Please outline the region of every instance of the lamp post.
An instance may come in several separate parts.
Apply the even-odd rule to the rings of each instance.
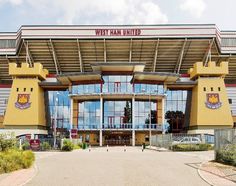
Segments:
[[[55,109],[54,118],[54,124],[53,129],[54,133],[53,131],[54,142],[53,140],[54,143],[53,144],[54,150],[56,147],[56,135],[57,121],[57,111],[58,107],[57,109],[58,105],[58,97],[59,93],[57,91],[56,96],[55,108],[54,111]]]
[[[151,147],[151,92],[149,92],[149,105],[150,109],[149,116],[149,144]]]

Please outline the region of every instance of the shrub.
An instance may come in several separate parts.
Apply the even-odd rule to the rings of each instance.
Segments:
[[[25,168],[29,168],[33,163],[35,159],[35,157],[32,151],[28,150],[27,151],[23,151],[22,154],[23,163],[22,167]]]
[[[74,144],[73,149],[82,149],[83,147],[83,143],[82,143],[78,142],[80,143]]]
[[[50,142],[43,142],[41,145],[41,149],[44,151],[50,150],[51,148],[50,144],[48,143]]]
[[[15,148],[16,144],[16,139],[11,139],[13,138],[9,139],[4,139],[2,135],[0,137],[0,151],[6,151],[12,148]]]
[[[72,142],[70,140],[66,139],[64,139],[63,142],[62,150],[65,151],[72,151],[73,150],[73,146],[74,146]]]
[[[5,173],[14,171],[20,169],[24,168],[28,168],[31,166],[35,159],[34,154],[33,155],[32,151],[22,151],[14,149],[13,149],[11,150],[10,150],[3,152],[0,153],[0,173]]]
[[[30,149],[30,145],[28,141],[24,141],[24,143],[22,145],[22,149],[25,150],[29,150]]]
[[[173,145],[172,148],[173,151],[205,151],[213,149],[211,148],[213,147],[209,144],[175,144],[177,145]]]
[[[223,149],[219,150],[216,151],[216,161],[218,162],[227,164],[236,166],[236,145],[230,144],[232,145],[227,145],[227,147]]]
[[[82,146],[83,149],[86,149],[88,147],[87,143],[83,143]]]

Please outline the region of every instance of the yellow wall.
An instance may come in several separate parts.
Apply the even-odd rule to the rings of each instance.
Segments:
[[[46,124],[45,109],[44,95],[44,91],[39,85],[40,79],[45,79],[48,72],[41,64],[37,63],[34,64],[34,67],[29,67],[28,63],[22,63],[21,67],[17,67],[17,65],[13,63],[9,63],[9,75],[13,75],[13,82],[8,102],[4,119],[4,124],[5,128],[45,128]],[[18,94],[29,94],[29,99],[30,107],[22,109],[18,108],[14,105],[18,102]]]
[[[43,68],[42,64],[38,63],[34,63],[34,67],[29,67],[29,64],[27,63],[23,63],[22,62],[21,67],[17,67],[17,64],[13,63],[9,63],[9,75],[10,75],[14,77],[16,76],[17,78],[18,76],[25,77],[29,77],[36,76],[40,78],[41,79],[46,79],[46,75],[48,74],[48,70]]]
[[[4,116],[0,116],[0,129],[4,127],[3,124],[3,122]]]
[[[164,123],[162,115],[163,115],[163,110],[162,105],[163,99],[159,100],[158,99],[157,106],[157,123],[159,124],[163,124]]]
[[[236,124],[236,116],[233,116],[233,122],[235,122]]]
[[[79,110],[78,106],[78,102],[75,100],[73,100],[73,128],[77,128],[78,122],[78,111],[79,113],[78,108]]]
[[[147,131],[147,133],[144,133],[136,132],[135,137],[135,145],[142,145],[144,143],[149,144],[149,142],[145,142],[145,136],[149,135]]]
[[[78,136],[79,139],[79,136],[83,136],[83,142],[85,142],[86,136],[87,135],[91,136],[90,137],[89,140],[89,144],[94,145],[99,145],[99,142],[96,141],[99,140],[99,134],[95,133],[85,132],[81,132],[83,133],[79,133]]]
[[[192,93],[192,97],[190,123],[190,129],[193,128],[204,128],[202,127],[209,128],[217,128],[232,127],[233,125],[233,120],[231,115],[230,106],[228,102],[228,99],[223,76],[220,76],[220,71],[221,73],[220,67],[224,67],[221,72],[227,73],[224,71],[226,71],[225,67],[226,65],[224,61],[224,65],[220,65],[214,73],[214,71],[216,67],[210,63],[214,67],[211,71],[211,75],[216,73],[216,77],[202,77],[198,76],[197,83],[197,85],[193,88]],[[211,109],[206,106],[207,98],[207,93],[218,93],[219,95],[219,100],[222,104],[222,106],[216,109]],[[210,70],[210,66],[208,67],[203,67],[203,69],[201,70],[207,69],[206,72]],[[204,70],[202,73],[198,69],[198,75],[200,75],[205,72]],[[204,91],[204,86],[206,89],[206,91]],[[213,88],[213,91],[210,89]]]
[[[197,62],[195,63],[193,68],[190,68],[189,73],[190,75],[190,79],[194,78],[200,75],[215,76],[224,76],[228,74],[228,62],[221,62],[219,66],[216,65],[216,63],[211,61],[212,62],[208,62],[208,66],[204,66],[202,62]]]
[[[4,120],[4,126],[8,127],[11,126],[46,126],[45,112],[44,93],[43,89],[37,84],[41,81],[35,78],[33,79],[14,79],[13,82],[11,92],[9,98],[7,107]],[[31,104],[29,108],[24,109],[20,109],[15,106],[16,101],[17,103],[18,94],[29,94],[30,98],[29,101]],[[33,90],[31,93],[31,88],[33,88]],[[24,91],[24,88],[26,88],[26,91]],[[18,91],[17,93],[17,89],[18,87]]]

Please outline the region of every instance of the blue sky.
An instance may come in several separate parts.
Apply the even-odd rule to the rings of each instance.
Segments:
[[[189,23],[209,23],[216,24],[220,30],[236,30],[236,21],[234,21],[236,14],[235,8],[236,6],[236,0],[155,0],[0,0],[0,31],[17,31],[21,25],[32,25],[65,24],[63,25],[72,24],[166,24]]]

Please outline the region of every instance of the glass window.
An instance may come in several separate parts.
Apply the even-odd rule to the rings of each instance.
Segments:
[[[88,128],[86,129],[94,128],[98,128],[100,125],[100,107],[97,106],[100,106],[100,101],[83,101],[85,102],[80,102],[78,105],[79,109],[78,107],[79,114],[78,112],[78,127],[81,128]],[[99,119],[96,119],[97,118]]]
[[[114,125],[115,123],[116,127],[121,127],[122,124],[128,124],[132,123],[132,118],[131,101],[127,101],[104,101],[104,123],[111,127],[113,123]]]
[[[70,127],[69,123],[70,117],[70,100],[68,96],[69,95],[69,91],[68,90],[66,91],[48,91],[49,111],[51,121],[54,121],[55,115],[55,111],[57,111],[57,126],[58,128],[62,128],[69,129]],[[51,125],[52,127],[52,124]]]
[[[123,93],[132,92],[132,84],[130,82],[130,78],[131,80],[132,76],[127,76],[123,75],[119,76],[115,75],[111,75],[109,76],[103,76],[104,81],[103,88],[103,92],[105,93],[110,92],[108,93],[121,92]]]
[[[87,93],[85,94],[93,93],[97,93],[101,92],[101,85],[99,84],[90,84],[88,85],[73,85],[72,88],[72,93],[75,94],[82,94]]]
[[[157,109],[156,111],[157,106],[157,102],[151,102],[151,107],[152,109],[150,110],[150,102],[148,101],[136,101],[135,104],[135,122],[136,120],[135,127],[138,128],[145,128],[149,127],[147,126],[150,122],[150,113],[151,111],[151,124],[157,124]]]

